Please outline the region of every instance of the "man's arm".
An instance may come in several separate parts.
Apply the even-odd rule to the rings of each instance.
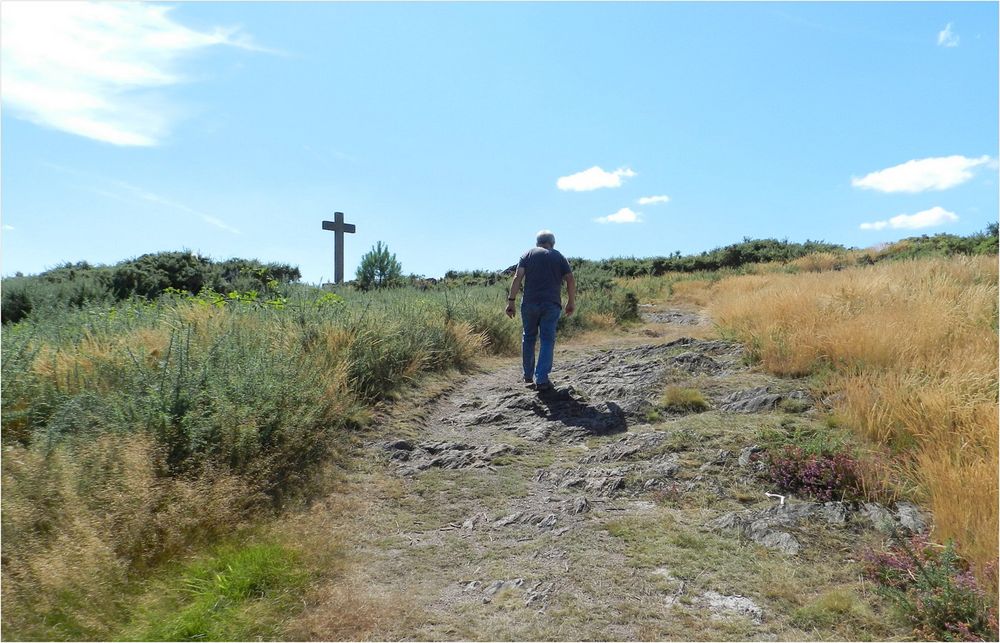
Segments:
[[[567,291],[568,295],[567,304],[565,308],[565,312],[567,316],[572,315],[575,310],[576,289],[575,278],[572,273],[568,273],[564,276],[567,286]]]
[[[513,318],[515,314],[515,308],[514,304],[526,271],[523,266],[519,266],[516,271],[510,287],[507,304],[505,312],[509,318]]]

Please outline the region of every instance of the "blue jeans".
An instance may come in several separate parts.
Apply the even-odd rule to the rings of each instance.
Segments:
[[[521,308],[521,313],[523,325],[522,346],[522,358],[524,377],[529,379],[533,373],[536,384],[541,384],[549,382],[549,376],[552,366],[557,324],[562,311],[561,306],[553,303],[526,303],[522,301]],[[537,366],[535,360],[535,344],[537,336],[541,337]]]

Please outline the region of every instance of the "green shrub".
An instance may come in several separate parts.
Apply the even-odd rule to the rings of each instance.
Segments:
[[[231,259],[217,263],[189,252],[160,252],[124,261],[112,266],[92,266],[86,262],[67,263],[34,276],[20,276],[3,280],[3,323],[15,323],[29,315],[57,315],[66,308],[83,308],[94,305],[108,305],[135,297],[151,299],[170,291],[196,294],[206,289],[226,293],[233,291],[278,294],[278,288],[297,281],[300,277],[298,268],[276,263],[262,264],[256,260]]]
[[[404,283],[401,264],[397,260],[395,254],[389,252],[388,248],[380,240],[369,252],[362,256],[361,260],[356,272],[356,279],[355,286],[363,290],[367,290],[402,286]]]

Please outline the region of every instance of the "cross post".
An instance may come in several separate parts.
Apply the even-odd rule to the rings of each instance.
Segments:
[[[335,232],[335,272],[334,283],[339,284],[343,282],[344,274],[344,233],[356,233],[356,226],[353,224],[346,224],[344,221],[344,214],[341,212],[335,212],[334,221],[322,221],[322,230],[329,230]]]

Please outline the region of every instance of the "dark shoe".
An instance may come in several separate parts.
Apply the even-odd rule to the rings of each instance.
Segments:
[[[545,392],[554,390],[554,385],[550,382],[541,382],[536,384],[536,390]]]

